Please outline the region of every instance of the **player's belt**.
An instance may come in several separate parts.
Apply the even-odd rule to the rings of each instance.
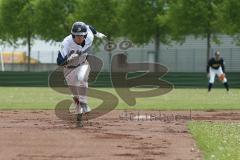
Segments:
[[[88,57],[87,55],[86,58],[83,62],[78,64],[79,65],[76,65],[72,66],[74,65],[66,66],[64,67],[71,69],[79,67],[81,64],[85,63]]]
[[[80,65],[86,62],[86,60],[82,61],[84,62],[77,64],[79,65],[76,65],[72,66],[74,65],[67,66],[65,67],[71,69],[79,67]]]
[[[68,68],[70,68],[70,69],[79,67],[81,64],[80,64],[73,66],[74,65],[69,66],[65,66]]]

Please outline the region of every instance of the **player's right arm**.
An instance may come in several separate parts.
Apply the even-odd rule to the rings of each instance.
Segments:
[[[213,59],[210,59],[207,64],[206,70],[207,72],[207,77],[209,77],[209,73],[211,64],[211,60]]]
[[[63,42],[62,42],[60,50],[58,52],[57,63],[59,66],[63,66],[67,64],[68,60],[68,55],[67,57],[68,53],[68,49],[69,51],[68,46],[68,44],[65,38]]]
[[[209,60],[207,66],[206,70],[207,72],[208,74],[209,72],[211,63],[209,62],[212,60]]]

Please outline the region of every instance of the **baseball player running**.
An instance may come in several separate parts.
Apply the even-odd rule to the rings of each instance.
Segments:
[[[65,37],[61,45],[61,49],[59,51],[57,59],[57,64],[64,67],[64,76],[67,83],[72,93],[76,111],[77,117],[77,127],[83,127],[82,119],[82,115],[90,112],[91,110],[87,103],[87,98],[88,78],[90,70],[90,66],[87,60],[88,54],[91,46],[93,42],[95,36],[99,38],[103,38],[107,36],[101,33],[96,31],[93,27],[82,22],[75,22],[72,26],[71,30],[71,34]]]
[[[225,70],[224,61],[220,54],[220,51],[216,51],[215,53],[215,57],[211,58],[208,62],[207,69],[208,76],[209,78],[208,91],[210,92],[212,87],[215,80],[215,76],[217,75],[219,79],[224,85],[227,91],[229,91],[229,87],[225,74]]]

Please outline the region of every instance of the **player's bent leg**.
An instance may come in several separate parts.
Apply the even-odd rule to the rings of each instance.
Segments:
[[[222,82],[223,82],[224,85],[227,91],[229,91],[229,87],[226,77],[225,77]]]
[[[88,83],[87,83],[90,71],[90,66],[87,62],[83,64],[84,65],[79,66],[79,69],[77,75],[78,81],[79,81],[81,86],[83,86],[88,87]]]
[[[88,78],[90,71],[90,64],[89,66],[88,62],[85,62],[84,64],[80,66],[78,73],[78,78],[80,89],[79,87],[80,91],[79,99],[82,110],[82,113],[89,113],[91,110],[89,106],[87,104],[87,94],[88,82]]]
[[[88,85],[88,78],[90,70],[90,67],[88,63],[86,63],[84,64],[80,66],[79,65],[79,69],[77,75],[79,89],[81,94],[79,94],[85,96],[87,91]]]
[[[84,103],[80,102],[81,108],[82,108],[82,112],[85,116],[87,123],[88,121],[88,116],[91,110],[91,108],[86,104],[88,103]]]
[[[226,78],[224,73],[222,72],[218,75],[220,82],[221,80],[224,85],[227,91],[229,91],[229,86],[227,80],[227,78]]]
[[[220,81],[222,81],[222,82],[224,85],[227,91],[229,91],[229,87],[226,76],[225,75],[223,72],[221,66],[218,70],[217,74]]]
[[[227,82],[225,82],[224,85],[227,91],[229,91],[229,86]]]
[[[68,76],[65,76],[65,79],[71,92],[73,97],[72,96],[73,100],[73,105],[71,105],[69,109],[71,113],[73,113],[77,114],[81,112],[81,108],[79,98],[80,92],[79,94],[79,89],[78,89],[79,87],[77,86],[79,82],[78,82],[76,74],[76,69],[73,70],[66,75]]]
[[[76,127],[80,127],[79,128],[83,127],[82,114],[77,114],[77,120]]]
[[[73,97],[73,100],[76,105],[78,105],[80,103],[78,98],[75,94]]]
[[[72,94],[75,108],[75,112],[77,112],[78,114],[79,110],[79,93],[80,95],[79,91],[78,86],[79,83],[76,75],[78,70],[77,68],[73,69],[65,69],[64,72],[65,79],[70,90]]]
[[[79,95],[79,99],[80,105],[82,109],[81,113],[87,113],[91,111],[90,107],[87,105],[87,88],[83,87],[81,87],[81,94]]]
[[[215,75],[214,71],[210,71],[210,77],[208,85],[208,91],[210,92],[214,83],[215,79]]]
[[[213,85],[214,84],[209,82],[208,87],[208,92],[210,92],[212,88]]]
[[[73,98],[73,102],[71,106],[70,104],[69,110],[71,114],[72,113],[75,114],[80,113],[80,106],[79,108],[80,104],[78,96],[74,95],[76,96],[72,95],[74,96],[71,98]]]
[[[91,109],[87,104],[88,103],[84,103],[80,102],[80,104],[83,110],[83,113],[88,113],[92,110]]]

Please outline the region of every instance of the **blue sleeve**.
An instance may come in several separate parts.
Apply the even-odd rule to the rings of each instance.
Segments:
[[[67,63],[67,56],[65,57],[64,58],[59,50],[57,60],[57,65],[62,66],[66,65]]]
[[[88,25],[90,29],[94,35],[98,33],[97,32],[96,30],[93,26],[89,25]]]

